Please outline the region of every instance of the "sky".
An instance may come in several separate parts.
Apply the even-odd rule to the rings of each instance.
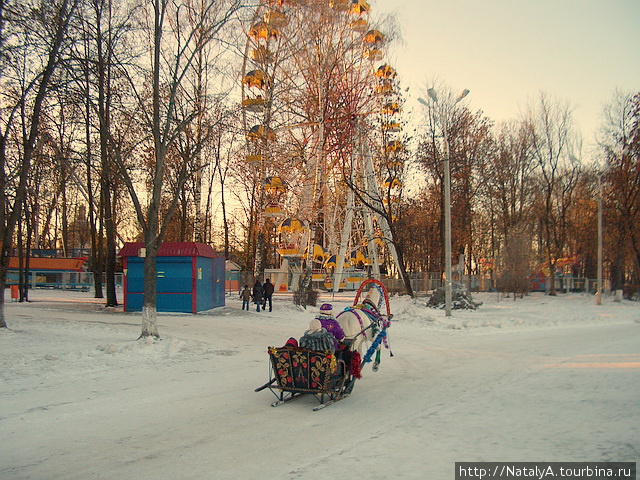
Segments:
[[[397,70],[403,85],[410,88],[408,103],[411,108],[417,108],[416,97],[425,96],[425,85],[435,80],[448,86],[454,91],[470,89],[467,105],[473,110],[481,110],[494,121],[517,119],[543,92],[560,101],[567,101],[574,109],[574,120],[582,135],[585,148],[593,144],[604,104],[611,102],[616,88],[625,92],[640,91],[640,55],[637,50],[640,40],[640,0],[521,0],[370,0],[375,15],[395,14],[402,29],[402,40],[389,48],[387,61]]]

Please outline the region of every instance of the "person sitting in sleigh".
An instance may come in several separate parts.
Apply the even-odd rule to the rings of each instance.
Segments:
[[[334,349],[337,350],[340,342],[344,339],[345,335],[343,329],[334,317],[332,305],[328,303],[325,303],[321,305],[319,314],[315,318],[320,321],[321,326],[329,332],[333,337]]]
[[[310,323],[309,328],[300,339],[299,346],[305,348],[316,351],[327,351],[334,352],[337,346],[334,344],[335,338],[330,332],[325,329],[317,318],[314,318]]]

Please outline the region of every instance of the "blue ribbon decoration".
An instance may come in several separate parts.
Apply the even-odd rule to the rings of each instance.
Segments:
[[[374,353],[380,346],[387,334],[386,329],[383,329],[377,336],[372,344],[367,351],[363,359],[362,364],[371,362],[371,359]]]

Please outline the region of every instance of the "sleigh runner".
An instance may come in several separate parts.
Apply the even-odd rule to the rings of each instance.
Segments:
[[[356,295],[354,304],[336,317],[344,330],[345,338],[336,351],[319,351],[294,346],[268,347],[271,376],[269,382],[254,390],[258,392],[268,388],[278,399],[270,405],[275,407],[295,399],[304,394],[311,394],[320,402],[313,410],[319,410],[349,396],[353,390],[356,379],[360,378],[361,368],[376,354],[374,372],[380,360],[380,348],[383,343],[388,349],[387,338],[387,330],[390,325],[389,301],[387,292],[383,285],[375,280],[366,280]],[[373,284],[363,305],[357,302],[366,284]],[[359,350],[363,342],[370,345],[362,359]],[[387,309],[385,315],[379,313],[384,300]]]

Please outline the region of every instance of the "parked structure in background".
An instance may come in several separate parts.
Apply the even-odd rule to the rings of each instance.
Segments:
[[[22,259],[22,265],[23,271],[26,275],[25,283],[31,288],[56,288],[88,291],[91,287],[92,276],[87,270],[87,257],[63,258],[49,256],[43,257],[32,256],[27,259]],[[9,260],[9,266],[7,274],[7,285],[15,285],[19,284],[21,262],[19,257],[13,255]],[[28,263],[28,270],[24,270]]]
[[[225,259],[218,256],[209,245],[193,242],[164,242],[158,251],[156,264],[157,274],[157,312],[178,312],[193,313],[225,305]],[[125,243],[119,254],[123,259],[124,279],[124,311],[142,311],[144,286],[144,242]]]

